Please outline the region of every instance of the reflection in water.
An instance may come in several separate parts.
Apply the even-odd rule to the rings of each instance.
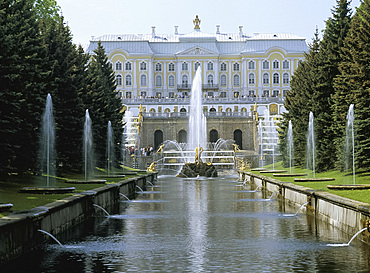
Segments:
[[[285,217],[296,213],[298,207],[290,207],[276,197],[265,202],[272,194],[252,190],[249,185],[242,187],[229,186],[237,185],[236,176],[200,180],[184,179],[167,176],[160,177],[155,186],[161,186],[160,191],[140,193],[135,201],[122,200],[120,213],[106,217],[96,217],[91,225],[78,228],[76,237],[69,234],[67,238],[57,237],[63,244],[64,248],[53,242],[41,249],[32,252],[4,268],[1,272],[104,272],[108,273],[125,272],[350,272],[368,272],[370,261],[369,246],[355,238],[348,247],[331,247],[326,244],[341,244],[349,241],[351,235],[344,234],[328,224],[318,221],[302,212],[294,217]]]

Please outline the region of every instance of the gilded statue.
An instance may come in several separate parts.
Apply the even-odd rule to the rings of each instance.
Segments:
[[[163,148],[165,145],[166,144],[162,144],[158,149],[156,153],[158,153],[158,154],[163,152]]]
[[[234,152],[236,153],[237,152],[241,152],[241,150],[240,150],[238,145],[236,144],[232,144],[234,147]]]
[[[149,167],[147,167],[147,172],[156,172],[155,166],[156,168],[156,162],[155,161],[151,163]]]
[[[198,17],[198,15],[195,16],[197,17],[193,20],[194,26],[195,24],[194,29],[196,30],[200,30],[200,25],[201,21]]]
[[[195,152],[196,152],[195,159],[195,163],[198,164],[202,163],[202,160],[200,158],[202,151],[203,153],[203,148],[201,147],[196,147]]]

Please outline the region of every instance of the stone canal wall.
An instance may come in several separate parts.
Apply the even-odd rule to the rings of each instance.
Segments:
[[[30,210],[14,213],[0,219],[0,264],[8,262],[18,257],[43,243],[45,240],[45,235],[37,230],[43,230],[55,236],[64,232],[90,219],[96,214],[105,213],[100,209],[92,205],[95,204],[100,206],[109,212],[114,212],[118,210],[121,198],[119,192],[130,198],[134,197],[135,193],[138,189],[136,185],[145,190],[147,181],[153,182],[156,175],[155,173],[148,174],[139,176],[113,184],[108,184],[104,186],[52,202],[44,206],[37,207]]]
[[[314,215],[317,219],[321,219],[335,227],[351,235],[355,234],[358,231],[366,226],[366,222],[370,219],[370,204],[356,201],[330,193],[301,186],[288,182],[282,182],[276,179],[253,173],[244,171],[239,171],[239,179],[250,183],[256,187],[260,186],[271,193],[278,192],[280,197],[284,199],[287,202],[298,206],[308,202],[308,205],[304,207],[308,213]],[[360,233],[359,238],[360,238],[367,243],[370,244],[370,233],[367,231]]]

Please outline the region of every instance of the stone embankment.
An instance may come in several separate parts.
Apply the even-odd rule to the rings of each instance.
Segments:
[[[314,215],[317,219],[321,219],[329,223],[339,229],[351,235],[369,225],[370,219],[370,204],[357,201],[330,193],[301,186],[288,182],[283,182],[276,179],[245,171],[239,171],[239,180],[248,182],[257,187],[259,186],[270,192],[278,192],[281,198],[282,198],[287,202],[297,205],[301,205],[308,202],[306,209],[307,213]],[[359,236],[359,238],[369,244],[370,242],[370,231],[364,231]]]
[[[156,175],[155,173],[149,173],[144,175],[139,176],[113,184],[108,184],[101,187],[78,194],[26,211],[14,213],[0,219],[0,264],[8,262],[20,256],[38,246],[45,241],[45,234],[40,233],[38,230],[42,230],[47,232],[56,236],[92,218],[97,212],[94,204],[99,206],[111,213],[118,210],[121,198],[120,193],[125,195],[129,198],[133,198],[137,190],[137,186],[145,190],[147,181],[154,182]]]

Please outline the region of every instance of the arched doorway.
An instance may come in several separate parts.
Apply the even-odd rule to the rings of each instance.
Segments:
[[[209,142],[213,143],[217,142],[218,138],[218,131],[214,129],[213,128],[210,132],[209,137]]]
[[[154,134],[154,148],[156,151],[163,142],[163,132],[160,130],[156,130]]]
[[[243,149],[242,144],[242,131],[238,129],[234,131],[234,138],[235,144],[239,146],[239,149]]]
[[[187,133],[186,131],[182,129],[182,130],[179,131],[178,136],[178,142],[181,143],[186,143],[187,141]]]

